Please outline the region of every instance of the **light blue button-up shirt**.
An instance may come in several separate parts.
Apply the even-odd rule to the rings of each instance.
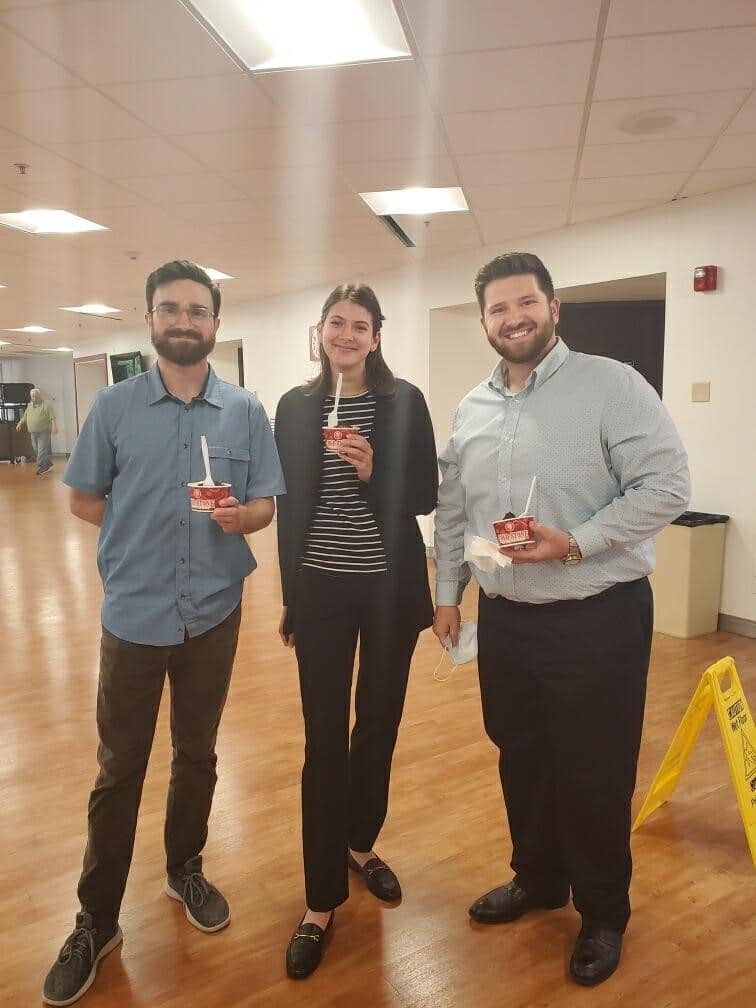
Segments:
[[[572,534],[584,557],[580,564],[566,566],[559,560],[529,565],[511,565],[488,574],[471,564],[473,574],[485,593],[517,601],[540,603],[593,596],[617,583],[638,579],[652,572],[655,563],[654,536],[685,510],[691,493],[687,457],[672,420],[653,388],[633,367],[606,358],[573,352],[560,340],[532,372],[524,388],[513,396],[506,388],[500,362],[489,378],[464,397],[455,415],[451,440],[439,459],[442,475],[436,519],[437,604],[457,605],[472,572],[462,558],[472,535],[494,540],[492,522],[510,513],[523,514],[533,476],[538,477],[530,511],[539,522]]]
[[[243,535],[224,533],[207,513],[191,511],[186,484],[205,478],[199,436],[206,434],[213,480],[232,483],[232,494],[242,502],[286,493],[270,423],[260,402],[245,390],[219,379],[211,369],[204,390],[187,405],[167,393],[156,364],[147,372],[100,391],[81,430],[63,479],[68,486],[108,500],[99,538],[97,562],[105,590],[101,619],[105,628],[119,638],[139,644],[172,645],[215,627],[239,604],[244,579],[257,565]]]

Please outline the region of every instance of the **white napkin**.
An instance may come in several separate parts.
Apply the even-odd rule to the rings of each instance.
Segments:
[[[497,565],[503,568],[511,564],[510,558],[499,552],[499,547],[497,543],[478,536],[472,536],[465,549],[464,560],[475,565],[482,571],[490,573],[494,571]]]

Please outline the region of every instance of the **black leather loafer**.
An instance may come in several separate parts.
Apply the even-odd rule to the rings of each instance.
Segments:
[[[576,983],[586,986],[594,986],[604,981],[616,970],[620,960],[623,936],[620,932],[597,926],[583,925],[577,940],[570,962],[570,974]]]
[[[286,971],[289,978],[294,979],[304,979],[310,976],[318,967],[322,959],[326,943],[331,934],[335,916],[333,912],[325,929],[311,923],[304,924],[300,923],[288,944],[286,954]]]
[[[371,858],[364,866],[360,866],[350,853],[348,859],[348,865],[350,869],[361,876],[370,892],[383,902],[395,902],[401,899],[402,893],[398,879],[391,869],[378,857]]]
[[[470,907],[468,912],[471,918],[478,923],[489,924],[512,922],[532,909],[555,909],[566,905],[568,897],[552,899],[543,899],[532,897],[513,880],[509,883],[491,890],[475,901]]]

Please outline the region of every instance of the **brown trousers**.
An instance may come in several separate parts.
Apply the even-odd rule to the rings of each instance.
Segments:
[[[241,612],[241,605],[213,629],[175,646],[140,645],[120,640],[103,628],[97,708],[99,773],[88,806],[88,841],[78,891],[81,907],[92,915],[95,927],[110,930],[117,921],[132,858],[138,811],[166,674],[169,678],[171,703],[170,720],[173,751],[165,826],[165,843],[168,872],[177,871],[190,859],[200,854],[207,839],[207,826],[216,780],[216,737],[229,686],[237,644]]]

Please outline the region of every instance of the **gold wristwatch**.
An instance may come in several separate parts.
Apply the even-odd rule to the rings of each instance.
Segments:
[[[571,534],[569,537],[569,546],[567,554],[562,559],[562,564],[578,564],[582,559],[582,554],[579,545]]]

